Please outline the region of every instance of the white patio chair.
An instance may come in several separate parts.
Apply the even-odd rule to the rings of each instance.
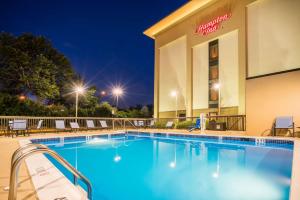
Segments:
[[[154,127],[155,125],[155,121],[153,120],[151,120],[149,125],[147,126],[150,128]]]
[[[280,116],[282,117],[278,117],[275,119],[274,130],[274,136],[276,136],[276,130],[279,129],[284,129],[290,132],[290,129],[292,129],[292,136],[294,136],[294,133],[295,131],[293,117],[291,116]],[[290,135],[287,132],[286,136]]]
[[[86,123],[87,129],[95,129],[96,128],[94,124],[94,121],[92,120],[86,120]]]
[[[28,136],[29,134],[27,128],[27,121],[25,120],[13,120],[13,122],[11,128],[12,131],[15,132],[15,133],[17,137],[19,132],[23,133],[24,137],[27,131]],[[13,133],[12,136],[13,138]]]
[[[105,129],[106,128],[108,128],[108,126],[105,120],[99,120],[101,127]]]
[[[141,127],[145,126],[144,125],[144,121],[140,120],[139,122],[138,120],[138,125]]]
[[[75,130],[76,131],[80,129],[78,122],[70,122],[70,124],[71,130]]]
[[[62,130],[66,130],[65,125],[65,124],[64,120],[55,120],[55,124],[56,128],[57,131]]]
[[[172,128],[173,127],[173,123],[175,122],[171,121],[168,121],[166,124],[166,128]]]
[[[40,130],[42,128],[43,120],[39,120],[37,125],[34,127],[32,127],[28,130]]]
[[[43,120],[39,120],[38,123],[37,128],[35,129],[40,130],[42,128]]]

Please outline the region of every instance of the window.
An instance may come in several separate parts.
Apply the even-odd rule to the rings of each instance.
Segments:
[[[210,42],[208,46],[209,50],[209,108],[217,108],[218,106],[218,98],[219,98],[218,94],[218,90],[216,90],[213,85],[219,82],[219,45],[218,40],[213,40],[215,41]]]

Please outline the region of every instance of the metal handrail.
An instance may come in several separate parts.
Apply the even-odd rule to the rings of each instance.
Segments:
[[[138,129],[130,120],[126,119],[126,121],[130,123],[135,129]]]
[[[21,153],[24,153],[24,150],[32,148],[41,148],[45,147],[46,149],[46,145],[41,144],[29,143],[27,144],[26,144],[16,150],[13,154],[11,160],[11,167],[13,163],[16,159]]]
[[[83,175],[78,171],[69,163],[58,154],[54,151],[45,146],[44,147],[40,146],[26,152],[15,159],[12,163],[10,175],[10,180],[9,195],[8,199],[11,200],[16,200],[17,198],[17,181],[18,176],[19,168],[23,160],[28,157],[35,154],[40,153],[45,153],[51,156],[55,159],[74,175],[74,185],[77,185],[78,183],[77,179],[79,178],[80,179],[85,183],[87,187],[88,199],[92,200],[92,189],[90,181]],[[28,148],[29,145],[24,147],[24,149]],[[16,151],[20,152],[22,150],[19,150],[20,148]],[[16,155],[20,153],[15,154]]]

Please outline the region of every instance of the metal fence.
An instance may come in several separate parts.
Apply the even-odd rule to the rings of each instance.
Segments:
[[[165,128],[165,124],[169,121],[173,121],[174,123],[173,129],[177,127],[175,126],[181,123],[181,122],[190,121],[190,123],[194,123],[198,117],[191,117],[169,118],[113,118],[91,117],[77,117],[79,118],[71,117],[40,117],[18,116],[0,116],[0,132],[3,133],[9,129],[9,123],[15,120],[23,119],[27,121],[27,128],[33,132],[53,132],[57,131],[55,125],[55,120],[64,120],[66,129],[70,129],[70,122],[78,122],[79,126],[83,129],[87,127],[86,120],[93,120],[95,127],[100,129],[101,127],[100,121],[105,120],[109,129],[117,130],[118,129],[144,128]],[[245,115],[227,115],[225,116],[207,116],[207,120],[210,121],[222,122],[226,124],[227,130],[241,131],[245,131],[246,118]],[[43,120],[41,129],[36,130],[39,120]],[[154,126],[152,125],[154,121]]]

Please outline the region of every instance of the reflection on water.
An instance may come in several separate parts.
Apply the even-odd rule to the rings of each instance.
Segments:
[[[222,144],[200,141],[140,138],[134,139],[119,138],[121,139],[101,139],[97,141],[93,141],[70,144],[65,144],[51,147],[64,157],[90,179],[94,189],[93,194],[96,199],[184,199],[252,199],[288,199],[289,194],[292,158],[292,150],[286,149],[279,149],[246,145]],[[66,171],[63,172],[69,176]]]

